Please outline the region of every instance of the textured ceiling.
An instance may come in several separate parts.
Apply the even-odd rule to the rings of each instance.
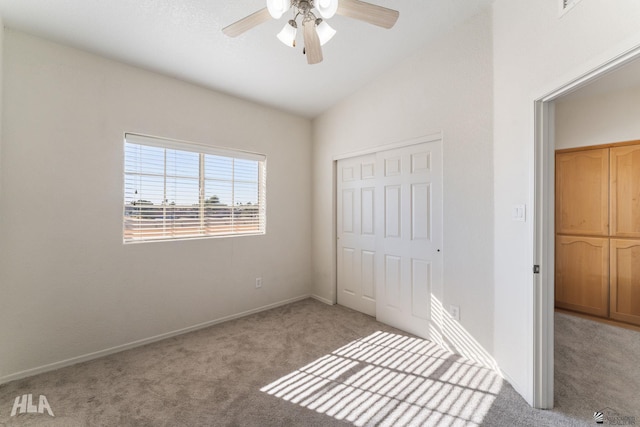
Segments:
[[[277,21],[271,20],[237,38],[229,38],[221,33],[222,28],[265,6],[265,0],[0,0],[0,13],[7,27],[23,31],[205,86],[223,92],[307,117],[314,117],[355,91],[424,45],[489,6],[494,0],[369,0],[374,4],[399,10],[401,16],[393,29],[387,30],[340,16],[327,20],[339,33],[323,47],[325,61],[317,65],[308,65],[301,51],[302,42],[295,49],[284,46],[275,36],[289,18],[289,13]]]

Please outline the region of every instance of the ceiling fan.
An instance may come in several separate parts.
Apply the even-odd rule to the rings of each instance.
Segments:
[[[287,22],[282,30],[277,36],[286,46],[295,47],[298,24],[297,20],[300,16],[303,28],[304,46],[303,51],[306,55],[309,64],[316,64],[323,60],[322,50],[321,46],[330,40],[336,32],[324,20],[332,17],[336,14],[356,19],[388,29],[393,27],[399,16],[399,12],[394,10],[358,0],[266,0],[266,7],[224,28],[223,33],[231,37],[235,37],[272,18],[277,20],[284,15],[288,10],[293,9],[294,14],[292,19]]]

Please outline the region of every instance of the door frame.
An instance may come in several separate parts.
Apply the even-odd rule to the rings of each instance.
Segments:
[[[543,94],[534,100],[534,140],[533,153],[534,162],[532,182],[533,206],[533,265],[540,265],[540,274],[533,274],[533,324],[534,328],[533,383],[533,407],[543,409],[553,409],[554,397],[554,263],[555,252],[554,239],[555,196],[555,100],[593,82],[598,78],[640,58],[640,44],[636,43],[634,47],[610,57],[599,65]]]
[[[441,131],[422,136],[381,145],[369,147],[336,155],[332,157],[333,181],[332,190],[333,196],[332,231],[333,235],[332,240],[332,275],[334,283],[331,304],[337,304],[338,286],[337,258],[338,254],[337,247],[338,244],[337,239],[337,196],[337,172],[338,170],[337,165],[339,160],[357,157],[364,155],[373,154],[384,151],[392,150],[425,143],[429,143],[443,141],[443,132]],[[444,205],[444,175],[443,177],[443,207]],[[444,166],[444,150],[442,150],[442,163]]]

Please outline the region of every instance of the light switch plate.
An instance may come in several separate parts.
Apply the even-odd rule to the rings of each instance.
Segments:
[[[512,210],[512,220],[514,221],[525,222],[526,220],[526,205],[522,204],[523,205],[513,205]]]

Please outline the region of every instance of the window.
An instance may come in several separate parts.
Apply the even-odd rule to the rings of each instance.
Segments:
[[[253,234],[264,234],[266,223],[265,194],[266,159],[264,155],[181,142],[126,133],[124,147],[124,200],[123,237],[125,243],[148,241]]]

